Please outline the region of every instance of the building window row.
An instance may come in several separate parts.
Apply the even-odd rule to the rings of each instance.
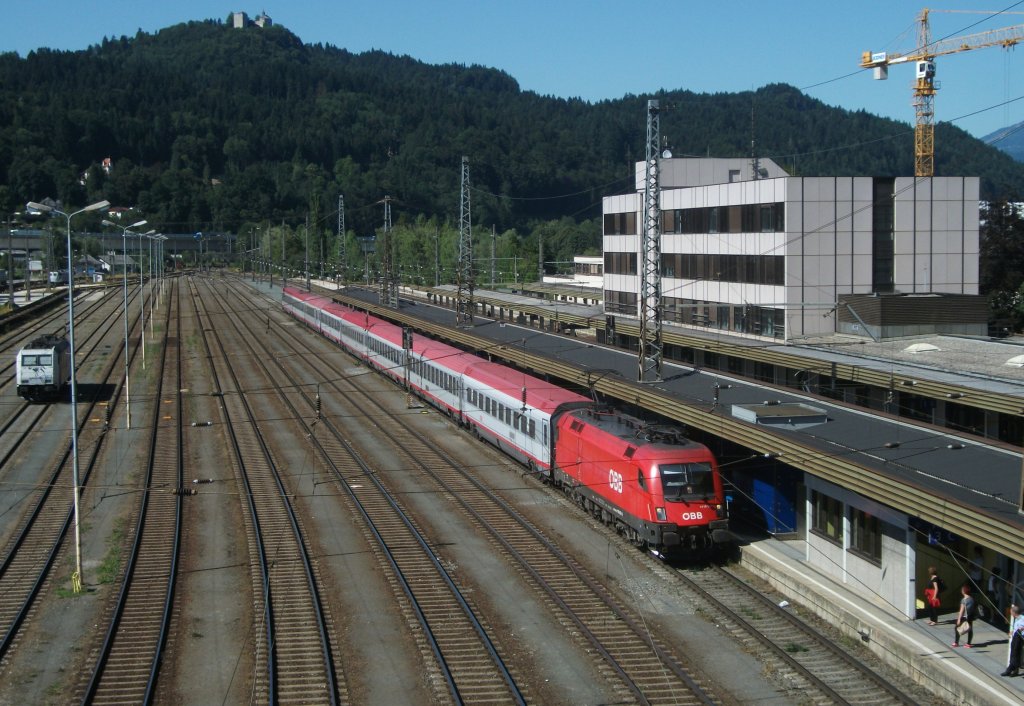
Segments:
[[[735,233],[780,232],[785,231],[784,202],[777,203],[737,205],[668,210],[662,210],[662,233],[698,234],[709,233]]]
[[[761,307],[750,305],[733,305],[670,297],[662,297],[662,320],[667,322],[698,326],[702,326],[740,333],[747,333],[780,339],[784,337],[785,311],[780,308]]]
[[[605,311],[609,313],[616,313],[634,315],[638,314],[637,302],[638,296],[636,292],[630,292],[610,290],[604,290]]]
[[[604,216],[604,235],[637,235],[637,216],[636,212],[627,212],[625,213],[606,213]]]
[[[599,276],[603,275],[603,267],[601,263],[581,262],[574,262],[574,273],[578,275]]]
[[[721,281],[741,283],[781,286],[785,284],[785,257],[772,255],[683,254],[668,253],[662,255],[662,276],[666,277],[704,281]]]
[[[605,252],[604,257],[604,272],[608,274],[614,274],[637,275],[638,254],[634,252]]]

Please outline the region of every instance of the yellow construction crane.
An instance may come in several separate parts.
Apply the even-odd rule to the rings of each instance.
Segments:
[[[919,177],[930,177],[934,175],[934,96],[938,87],[935,83],[935,57],[993,46],[1011,47],[1024,40],[1024,25],[1016,25],[979,33],[952,38],[946,38],[933,43],[930,38],[929,10],[924,8],[918,17],[918,48],[906,53],[895,54],[864,52],[860,63],[861,68],[874,68],[874,78],[883,80],[888,77],[888,66],[893,64],[914,63],[916,70],[916,79],[913,85],[913,102],[916,117],[915,130],[915,175]]]

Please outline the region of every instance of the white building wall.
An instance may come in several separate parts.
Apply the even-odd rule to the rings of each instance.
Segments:
[[[834,319],[829,315],[840,294],[871,290],[871,191],[869,178],[834,177],[788,178],[786,268],[787,338],[828,334],[834,331]]]
[[[902,293],[936,293],[978,294],[978,198],[979,180],[974,177],[941,177],[925,178],[903,177],[895,180],[894,248],[895,252],[895,290]]]
[[[678,188],[662,187],[661,204],[662,211],[720,206],[785,203],[785,232],[757,233],[665,234],[661,245],[662,253],[753,255],[782,255],[786,257],[784,286],[766,286],[706,280],[663,280],[663,295],[732,306],[785,307],[785,338],[832,334],[835,330],[835,318],[831,313],[841,295],[873,292],[873,251],[874,179],[870,177],[785,177],[707,184],[701,182],[721,178],[746,160],[662,160],[662,172],[672,184],[696,183],[701,185]],[[978,202],[979,180],[975,177],[937,177],[923,180],[910,177],[894,179],[893,281],[896,293],[928,292],[978,294]],[[640,193],[605,197],[604,213],[635,212],[638,230],[642,228]],[[635,252],[640,257],[641,236],[604,236],[604,251]],[[639,278],[605,274],[605,289],[639,292]]]
[[[848,490],[808,474],[804,477],[807,496],[804,527],[813,528],[813,510],[810,500],[812,490],[842,501],[844,510],[843,539],[839,544],[808,529],[806,558],[821,571],[852,587],[863,595],[886,607],[895,607],[909,618],[915,617],[915,598],[914,547],[908,544],[908,538],[916,536],[909,529],[909,516]],[[876,563],[850,551],[850,509],[856,509],[870,514],[889,526],[883,529],[880,563]]]

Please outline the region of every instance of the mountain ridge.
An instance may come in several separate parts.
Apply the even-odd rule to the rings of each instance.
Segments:
[[[633,162],[643,159],[646,99],[661,100],[661,131],[677,156],[751,157],[751,144],[794,174],[893,176],[913,173],[913,131],[908,125],[866,113],[831,107],[783,83],[741,93],[695,93],[682,89],[594,102],[546,96],[522,90],[514,77],[496,69],[456,64],[430,65],[408,56],[376,51],[357,53],[329,45],[306,44],[283,26],[236,29],[215,20],[175,25],[153,33],[108,39],[77,53],[39,49],[23,59],[12,53],[0,55],[0,161],[11,166],[0,180],[0,197],[9,209],[47,196],[78,204],[99,196],[119,205],[139,206],[150,220],[178,229],[238,228],[253,221],[295,219],[344,193],[354,228],[372,231],[380,216],[371,206],[387,194],[395,199],[397,218],[435,217],[452,219],[457,215],[461,156],[469,156],[474,188],[473,220],[526,231],[536,223],[568,217],[577,221],[599,217],[601,196],[633,189]],[[1024,167],[953,125],[936,125],[937,175],[980,175],[987,198],[1012,197],[1024,179]],[[105,156],[114,160],[109,175],[98,166]]]

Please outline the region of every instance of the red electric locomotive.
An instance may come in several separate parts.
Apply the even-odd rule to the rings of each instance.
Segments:
[[[612,524],[633,543],[670,554],[703,550],[730,541],[721,479],[715,459],[707,447],[684,437],[680,428],[661,425],[650,425],[616,411],[592,409],[567,411],[557,421],[554,466],[554,480],[574,496],[579,504],[607,523]]]

